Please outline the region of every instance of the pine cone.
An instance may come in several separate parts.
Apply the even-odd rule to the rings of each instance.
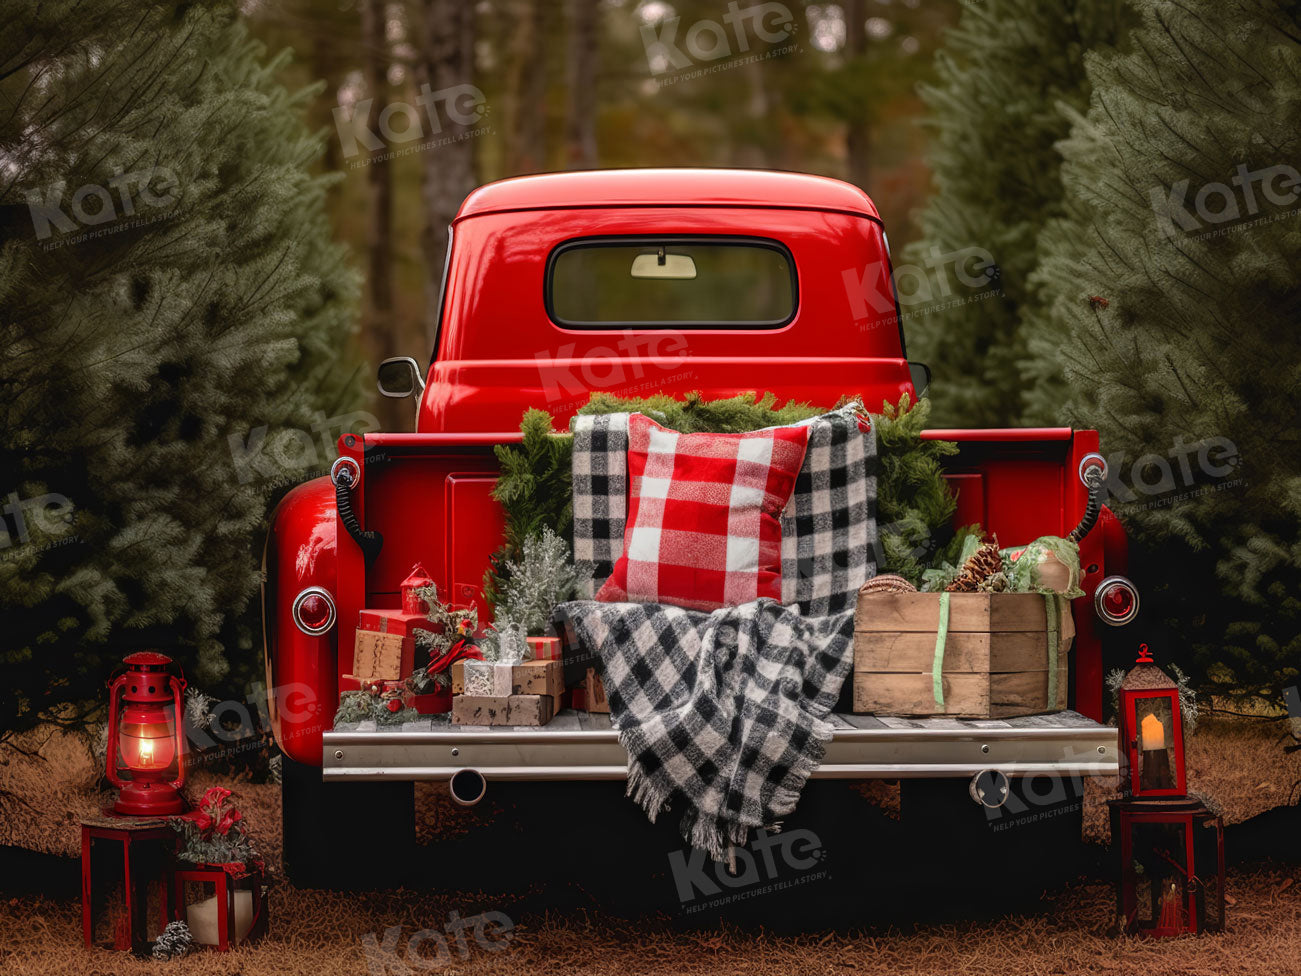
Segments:
[[[964,570],[949,585],[945,587],[945,592],[977,592],[981,579],[964,568]]]
[[[965,563],[958,577],[944,589],[948,592],[976,592],[982,581],[993,574],[1002,572],[1003,568],[1002,558],[996,541],[982,544]]]
[[[1003,568],[1002,558],[996,542],[982,544],[968,560],[964,566],[964,570],[972,573],[982,580],[994,573],[1001,572]]]

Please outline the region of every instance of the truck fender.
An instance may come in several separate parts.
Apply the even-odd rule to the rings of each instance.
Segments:
[[[276,741],[285,755],[296,762],[320,767],[322,759],[322,734],[331,727],[338,696],[337,666],[339,619],[321,636],[312,636],[299,629],[292,614],[295,597],[306,587],[321,587],[337,605],[337,519],[334,487],[324,476],[295,487],[281,501],[273,513],[263,553],[262,613],[268,711]]]

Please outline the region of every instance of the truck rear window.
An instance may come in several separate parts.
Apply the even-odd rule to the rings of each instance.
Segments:
[[[548,261],[545,299],[548,313],[558,325],[575,328],[774,328],[786,324],[795,316],[798,292],[793,259],[785,246],[763,238],[671,238],[594,238],[567,242],[555,248]]]

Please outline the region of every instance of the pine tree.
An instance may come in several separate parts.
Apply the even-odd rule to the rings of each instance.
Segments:
[[[1060,214],[1062,195],[1055,144],[1070,128],[1060,106],[1085,107],[1089,89],[1083,63],[1085,51],[1117,42],[1131,16],[1120,0],[1070,0],[1049,4],[1036,0],[989,0],[965,5],[958,26],[950,31],[937,60],[938,83],[922,88],[934,141],[930,159],[937,191],[921,215],[922,237],[903,252],[903,263],[895,269],[910,357],[929,363],[935,376],[931,392],[937,422],[962,426],[1004,426],[1021,415],[1021,383],[1018,367],[1026,352],[1020,324],[1033,297],[1028,278],[1036,265],[1036,238],[1045,221]]]
[[[7,496],[0,542],[0,647],[9,693],[0,697],[0,730],[27,726],[59,702],[101,703],[104,677],[124,652],[155,645],[174,655],[204,684],[253,671],[260,551],[267,510],[276,493],[328,462],[324,442],[340,434],[320,424],[351,409],[357,391],[340,356],[353,325],[358,283],[330,235],[323,204],[326,180],[309,170],[323,143],[300,123],[302,105],[314,92],[287,93],[275,80],[285,56],[269,60],[247,36],[230,3],[99,4],[0,0],[0,220],[5,228],[0,247],[0,490]]]
[[[1297,205],[1301,195],[1301,3],[1243,0],[1193,5],[1163,0],[1139,0],[1142,19],[1128,54],[1091,55],[1086,62],[1095,90],[1086,116],[1077,116],[1064,152],[1063,178],[1075,218],[1057,228],[1042,268],[1053,332],[1069,386],[1068,415],[1100,430],[1117,487],[1111,503],[1141,545],[1139,582],[1198,681],[1219,680],[1217,689],[1278,694],[1301,670],[1301,517],[1299,416],[1295,392],[1301,384],[1301,234]]]

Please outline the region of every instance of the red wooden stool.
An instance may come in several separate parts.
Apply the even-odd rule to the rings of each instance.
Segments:
[[[114,841],[122,846],[123,892],[125,929],[132,950],[144,950],[149,940],[146,925],[148,887],[151,882],[159,884],[160,931],[174,915],[171,866],[178,836],[166,819],[104,817],[81,820],[82,917],[84,945],[89,949],[93,943],[93,871],[92,844],[96,841]],[[153,844],[159,848],[155,863],[156,870],[147,876],[137,862],[138,848]],[[128,948],[119,939],[114,948]]]

